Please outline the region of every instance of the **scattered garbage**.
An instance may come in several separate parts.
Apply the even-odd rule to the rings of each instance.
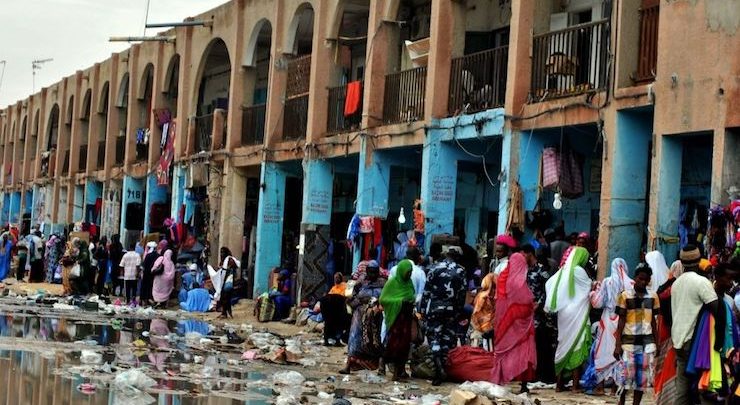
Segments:
[[[514,395],[508,388],[485,381],[479,381],[475,382],[466,382],[460,385],[458,390],[452,391],[466,391],[480,397],[484,397],[495,402],[497,401],[504,400],[508,401],[513,404],[524,405],[531,405],[532,403],[526,394]],[[453,397],[451,393],[450,401],[450,405],[454,405],[452,401]]]
[[[361,380],[366,383],[373,384],[382,384],[386,382],[386,380],[384,377],[380,376],[375,372],[370,370],[362,370],[358,372],[358,374]]]
[[[272,377],[273,383],[280,385],[294,386],[303,384],[305,381],[305,377],[301,374],[295,371],[282,371],[275,373]]]
[[[52,308],[56,310],[69,311],[76,310],[79,308],[75,306],[68,304],[58,302],[53,304]]]
[[[103,361],[102,355],[101,353],[89,350],[81,350],[80,362],[83,364],[101,364]]]
[[[113,401],[114,405],[147,405],[156,402],[154,398],[145,392],[145,390],[154,387],[157,381],[146,375],[142,369],[130,369],[119,374],[115,377],[112,385],[113,397]]]
[[[77,386],[77,390],[81,393],[85,395],[91,395],[95,394],[96,390],[96,385],[91,383],[82,383]]]
[[[246,350],[242,355],[241,359],[246,361],[250,361],[254,360],[258,358],[258,352],[255,350]]]

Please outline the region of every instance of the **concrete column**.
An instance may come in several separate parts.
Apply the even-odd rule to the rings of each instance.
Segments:
[[[128,104],[126,122],[126,132],[124,164],[124,169],[130,168],[136,159],[136,130],[140,127],[139,122],[140,107],[139,96],[139,84],[142,78],[138,66],[138,62],[140,51],[140,45],[134,43],[129,50],[128,59],[128,72],[129,76],[128,85]]]
[[[197,84],[191,84],[191,77],[194,73],[193,70],[197,69],[197,65],[193,68],[192,39],[193,27],[179,27],[176,32],[178,40],[177,43],[177,52],[181,55],[178,88],[177,110],[178,112],[175,142],[175,160],[177,160],[185,155],[187,147],[188,140],[193,141],[187,136],[190,130],[191,122],[190,118],[195,115],[195,110],[196,106],[191,105],[191,91],[197,91]]]
[[[711,205],[727,205],[730,201],[732,197],[727,193],[731,186],[740,187],[740,152],[740,132],[736,129],[727,129],[721,128],[714,131],[714,138],[712,166]]]
[[[383,22],[389,18],[386,14],[392,0],[370,0],[368,34],[368,41],[364,81],[362,128],[371,128],[382,124],[385,83],[385,77],[388,69],[389,39],[393,31],[390,24]]]
[[[330,4],[336,1],[318,0],[314,12],[314,22],[310,78],[307,123],[307,143],[318,142],[327,130],[328,108],[328,89],[335,72],[334,60],[335,56],[334,50],[338,45],[335,41],[332,46],[328,46],[326,39],[327,29],[332,19],[331,13],[334,7]]]
[[[284,13],[285,2],[278,1],[274,3],[274,13],[272,32],[273,37],[270,51],[271,65],[268,81],[264,144],[266,148],[272,147],[278,142],[282,140],[282,129],[284,101],[287,82],[287,78],[286,61],[282,53],[287,51],[283,50],[285,30]]]
[[[115,100],[117,101],[120,84],[117,78],[118,73],[119,57],[115,52],[111,57],[111,62],[110,66],[111,74],[109,82],[109,104],[106,134],[105,163],[104,165],[106,178],[110,177],[110,170],[113,166],[115,161],[116,139],[118,135],[119,119],[119,115],[117,110]]]
[[[224,187],[222,188],[220,228],[218,232],[220,243],[219,247],[224,246],[228,247],[235,256],[240,257],[243,251],[242,246],[246,205],[247,185],[247,177],[245,173],[232,165],[228,158],[224,168]]]
[[[601,227],[599,237],[607,241],[606,251],[607,259],[599,268],[601,277],[607,275],[611,261],[617,257],[625,259],[629,263],[638,263],[642,238],[645,227],[644,221],[647,196],[647,176],[649,165],[649,144],[652,138],[652,115],[626,112],[616,112],[616,133],[608,150],[611,169],[603,172],[602,176],[611,176],[611,188],[603,190],[609,195],[602,197],[602,201],[609,198],[608,225]]]
[[[452,145],[441,141],[441,131],[430,131],[423,150],[422,159],[421,196],[423,210],[425,215],[425,246],[428,253],[431,243],[431,237],[436,234],[453,233],[457,180],[457,152]]]
[[[162,83],[165,79],[167,72],[169,61],[164,59],[164,47],[173,45],[159,42],[157,49],[156,59],[153,72],[152,87],[152,98],[151,105],[152,107],[148,113],[151,117],[149,126],[150,132],[148,158],[148,167],[150,171],[158,164],[161,152],[160,145],[162,137],[162,128],[159,127],[154,111],[156,109],[163,108],[167,105],[165,94],[160,90],[164,87]]]
[[[284,214],[285,190],[287,173],[275,162],[263,161],[261,171],[261,185],[259,199],[256,238],[256,256],[254,278],[254,297],[269,289],[269,274],[274,267],[280,266],[281,262],[282,238]]]
[[[84,196],[85,192],[84,185],[73,185],[69,187],[72,192],[72,202],[70,205],[72,209],[72,213],[71,218],[73,222],[82,221],[84,220],[84,204],[85,206]]]
[[[21,216],[20,212],[21,206],[21,196],[20,192],[15,191],[10,194],[10,222],[17,225],[19,223]]]
[[[319,299],[326,291],[325,267],[329,242],[329,226],[331,222],[333,189],[333,166],[330,162],[323,160],[309,160],[304,165],[304,187],[303,196],[301,233],[303,237],[303,245],[300,250],[298,286],[300,299]]]
[[[519,159],[516,150],[512,151],[512,146],[518,144],[520,137],[519,131],[512,130],[510,127],[505,127],[502,136],[502,146],[501,167],[499,173],[503,173],[503,177],[499,182],[499,205],[498,209],[497,234],[505,234],[508,217],[509,201],[510,181],[517,178],[518,171],[517,166]]]
[[[439,118],[448,116],[449,85],[452,59],[455,44],[455,30],[463,29],[466,5],[462,2],[451,0],[439,0],[431,2],[430,47],[426,86],[425,119]]]
[[[357,201],[356,213],[360,215],[387,218],[389,207],[388,199],[389,195],[390,167],[390,162],[384,155],[382,151],[370,151],[367,137],[361,137],[360,158],[360,164],[358,176]]]
[[[531,55],[532,37],[535,21],[535,10],[539,2],[534,0],[518,0],[512,2],[512,15],[511,20],[506,92],[505,109],[507,115],[517,115],[521,111],[522,105],[526,103],[530,88],[532,66]]]
[[[180,213],[180,209],[185,203],[185,171],[183,167],[175,164],[173,170],[173,174],[171,182],[172,183],[171,210],[171,217],[175,219],[176,222],[181,222]]]
[[[680,138],[672,136],[659,136],[655,146],[656,151],[653,161],[653,173],[651,187],[651,208],[656,214],[651,214],[650,223],[650,228],[656,238],[656,248],[663,253],[668,261],[672,260],[677,257],[679,249],[678,232],[678,226],[680,203],[675,194],[681,189],[681,182],[683,143]]]
[[[224,149],[231,150],[240,145],[241,141],[242,119],[242,107],[245,103],[246,94],[244,84],[246,72],[242,65],[244,59],[245,45],[247,35],[245,29],[245,0],[240,0],[234,6],[237,10],[235,37],[235,50],[231,58],[231,67],[229,97],[229,113],[227,117],[226,116],[228,132],[221,145]],[[241,252],[241,248],[236,251]]]
[[[67,90],[65,97],[65,102],[68,102],[70,94],[74,94],[74,103],[72,115],[71,132],[64,137],[61,136],[61,130],[64,125],[66,111],[60,111],[60,132],[59,143],[64,142],[69,151],[69,177],[74,179],[74,173],[78,173],[80,155],[79,150],[83,136],[80,119],[84,101],[84,93],[81,93],[82,75],[82,71],[78,70],[75,75],[73,88]],[[63,153],[58,153],[60,162],[64,162],[64,147],[57,147]],[[57,172],[63,175],[65,173]]]

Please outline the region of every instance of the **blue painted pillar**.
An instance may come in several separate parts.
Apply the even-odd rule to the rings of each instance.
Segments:
[[[323,160],[310,160],[304,163],[302,218],[301,230],[302,242],[299,251],[298,284],[299,300],[319,300],[326,293],[327,285],[326,266],[329,243],[333,196],[333,166],[330,162]]]
[[[331,163],[323,160],[310,160],[304,164],[304,186],[302,210],[302,223],[306,224],[325,225],[330,225],[331,223],[333,188],[333,167]]]
[[[264,161],[261,168],[261,183],[259,199],[256,235],[256,249],[254,283],[254,297],[269,289],[269,274],[274,267],[280,266],[281,262],[282,239],[286,180],[287,174],[278,163]]]
[[[498,234],[503,234],[505,231],[508,218],[509,202],[509,181],[511,170],[512,147],[513,139],[513,134],[511,128],[505,128],[502,135],[502,151],[500,172],[504,173],[504,178],[498,182],[499,187],[498,210],[498,216],[497,227]],[[493,237],[495,235],[489,235],[489,239]]]
[[[378,150],[374,151],[371,150],[366,137],[361,137],[361,141],[359,161],[356,214],[363,216],[371,216],[383,218],[387,218],[389,206],[390,162],[383,152]],[[361,253],[359,249],[354,249],[353,260],[353,269],[357,267],[361,257]]]
[[[423,209],[425,216],[425,248],[428,253],[431,243],[431,235],[446,233],[452,234],[454,230],[454,221],[457,180],[457,151],[449,144],[441,141],[442,131],[429,131],[422,156],[421,196]]]
[[[145,211],[144,234],[150,233],[150,222],[151,208],[153,204],[157,204],[166,203],[168,199],[168,186],[158,184],[157,178],[155,174],[150,174],[147,178],[147,182],[145,200]]]
[[[683,145],[680,138],[669,136],[659,136],[661,146],[657,158],[659,162],[658,180],[652,184],[658,184],[657,197],[657,221],[654,226],[657,233],[657,249],[662,252],[668,262],[678,257],[679,245],[677,240],[680,202]]]
[[[125,176],[123,182],[122,198],[120,232],[122,243],[126,237],[126,220],[128,205],[132,203],[144,203],[145,193],[145,183],[143,179],[137,179],[130,176]]]
[[[358,175],[357,204],[356,211],[358,215],[385,218],[388,216],[389,204],[390,160],[384,155],[383,151],[369,151],[366,144],[367,140],[364,136],[361,141],[360,160]]]
[[[0,218],[2,221],[3,226],[7,224],[9,222],[10,216],[10,193],[6,192],[2,192],[2,211],[0,214]]]
[[[73,211],[72,218],[74,222],[80,221],[84,221],[84,212],[85,200],[84,202],[85,194],[85,186],[81,185],[74,185],[73,206]]]
[[[88,215],[88,211],[94,210],[97,200],[102,197],[103,187],[101,182],[95,181],[88,181],[85,185],[85,199],[83,208],[85,221],[95,223],[99,226],[101,225],[102,209],[98,216]]]
[[[173,175],[171,181],[172,185],[171,208],[171,217],[175,219],[176,223],[180,221],[179,213],[182,206],[185,202],[185,176],[184,169],[178,165],[173,168]]]
[[[19,223],[21,215],[20,211],[21,207],[21,192],[14,192],[11,194],[10,205],[10,222],[17,225]]]
[[[652,135],[652,115],[645,115],[626,112],[617,112],[617,132],[613,139],[612,168],[611,172],[612,182],[608,237],[608,264],[615,258],[623,258],[629,263],[638,263],[642,237],[645,226],[645,209],[647,194],[647,177],[649,161],[649,145]]]

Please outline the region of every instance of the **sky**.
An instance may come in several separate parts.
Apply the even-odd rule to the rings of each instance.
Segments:
[[[111,36],[141,36],[144,32],[147,4],[149,2],[148,23],[178,22],[227,2],[227,0],[0,0],[0,61],[6,61],[4,71],[0,62],[0,109],[26,98],[33,93],[32,60],[53,58],[52,62],[44,63],[35,75],[35,91],[47,86],[110,57],[111,53],[122,51],[131,45],[125,42],[108,42]],[[145,34],[151,35],[166,29],[148,29]]]

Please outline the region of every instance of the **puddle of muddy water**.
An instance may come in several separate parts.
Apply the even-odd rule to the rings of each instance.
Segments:
[[[272,402],[272,390],[258,364],[245,365],[237,362],[242,352],[238,344],[220,344],[221,336],[212,334],[207,323],[195,320],[135,319],[112,320],[102,316],[94,316],[60,315],[36,309],[25,310],[18,306],[15,311],[0,313],[0,384],[8,388],[0,390],[0,403],[15,404],[136,404],[128,394],[119,394],[113,381],[117,373],[134,368],[140,369],[157,384],[146,391],[147,403],[170,404],[266,404]],[[85,384],[95,385],[94,393],[83,393],[80,389]],[[214,343],[202,342],[196,333],[208,336]]]

